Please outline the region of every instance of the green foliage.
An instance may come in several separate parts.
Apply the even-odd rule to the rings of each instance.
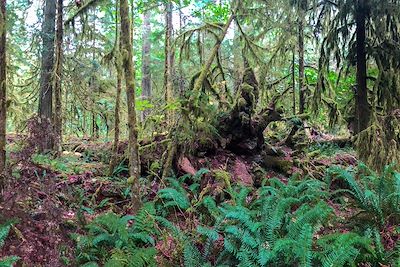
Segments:
[[[337,235],[325,235],[326,241],[316,238],[316,233],[333,217],[332,208],[328,206],[324,200],[328,195],[325,191],[324,183],[314,180],[297,181],[293,177],[287,185],[276,179],[271,179],[269,185],[261,187],[257,192],[253,193],[247,188],[236,188],[232,193],[232,201],[217,205],[212,198],[206,197],[202,200],[201,206],[205,207],[214,219],[215,223],[211,226],[197,226],[197,234],[201,237],[203,248],[199,251],[193,239],[188,239],[185,244],[184,255],[185,266],[214,266],[210,260],[211,251],[219,250],[219,256],[216,261],[216,266],[343,266],[362,260],[359,256],[361,249],[367,254],[371,252],[370,239],[362,237],[355,233],[351,233],[347,236]],[[217,247],[217,245],[219,237],[223,237],[223,247]],[[331,261],[337,256],[341,260],[332,265]],[[337,247],[346,248],[338,251]]]
[[[389,252],[383,247],[381,232],[377,226],[377,215],[393,219],[399,210],[385,211],[399,207],[388,203],[398,201],[399,194],[395,192],[400,184],[398,174],[389,166],[381,177],[375,177],[365,166],[360,165],[356,178],[352,172],[334,168],[329,169],[328,179],[343,177],[351,189],[341,189],[333,195],[329,192],[331,179],[327,183],[314,179],[299,179],[293,176],[285,183],[275,178],[264,181],[264,185],[258,189],[232,185],[223,199],[219,200],[200,187],[201,177],[208,170],[201,170],[194,176],[185,175],[179,178],[168,178],[164,180],[166,187],[159,190],[155,201],[146,203],[136,216],[121,216],[111,213],[100,215],[87,225],[87,235],[76,235],[78,263],[90,266],[155,266],[155,255],[160,255],[160,251],[174,249],[175,259],[170,259],[172,266],[182,265],[187,266],[315,266],[334,267],[355,266],[362,263],[395,263],[398,249]],[[364,229],[354,227],[352,231],[343,233],[330,231],[332,225],[339,221],[328,202],[331,197],[341,193],[350,194],[364,210],[376,214],[367,216],[373,219],[366,223]],[[166,248],[160,247],[158,241],[169,236]],[[381,198],[382,207],[376,203],[374,194]],[[382,185],[382,179],[392,180],[386,185]]]
[[[128,215],[121,217],[113,213],[109,213],[98,216],[92,222],[87,225],[87,235],[74,235],[73,237],[77,243],[77,261],[81,264],[104,264],[104,266],[155,266],[155,262],[154,258],[155,254],[153,233],[156,233],[153,216],[156,214],[153,203],[148,203],[134,216]]]
[[[395,264],[400,256],[399,250],[388,253],[383,247],[382,241],[386,231],[389,226],[397,226],[397,232],[400,224],[400,173],[396,172],[393,165],[389,165],[385,167],[381,175],[379,175],[371,170],[365,164],[359,164],[357,171],[352,169],[345,170],[338,167],[333,167],[328,170],[329,175],[328,179],[340,179],[346,182],[348,189],[344,190],[338,190],[337,193],[350,195],[358,211],[356,215],[352,218],[359,228],[365,231],[374,241],[376,248],[378,260],[382,262]],[[397,247],[400,246],[400,242],[397,240]],[[386,235],[392,235],[389,231]]]
[[[357,171],[351,170],[345,170],[338,167],[333,167],[329,169],[330,179],[333,177],[344,180],[347,184],[349,188],[349,191],[343,191],[344,193],[349,192],[355,201],[356,201],[357,207],[361,209],[361,213],[366,213],[366,217],[368,218],[367,224],[372,224],[371,226],[382,228],[388,219],[399,225],[400,221],[400,173],[396,172],[393,165],[386,166],[382,174],[379,175],[368,168],[367,166],[360,164]]]
[[[312,144],[306,149],[306,153],[310,154],[310,153],[318,155],[331,157],[336,155],[337,154],[341,153],[352,152],[352,148],[349,146],[342,148],[336,144],[329,143],[325,143],[321,144],[319,143],[315,143],[317,144]]]
[[[20,258],[16,256],[6,256],[8,257],[1,258],[0,261],[0,267],[12,267]]]
[[[70,155],[66,155],[58,158],[52,158],[52,156],[47,154],[34,154],[32,157],[33,162],[47,167],[55,171],[56,171],[68,174],[78,174],[83,172],[83,168],[78,165],[83,164],[79,161],[79,157],[74,155],[72,152]]]
[[[9,233],[12,226],[12,223],[10,222],[3,224],[0,225],[0,248],[2,248],[3,247],[5,243],[5,239],[6,239]],[[16,256],[5,256],[7,257],[0,258],[0,267],[12,267],[20,258]]]
[[[318,255],[320,257],[324,267],[345,266],[346,262],[350,264],[354,262],[360,255],[361,250],[366,254],[370,253],[373,254],[373,251],[371,251],[371,240],[368,238],[360,236],[354,233],[347,233],[345,234],[333,234],[322,238],[317,241],[317,245],[323,248],[325,252]]]
[[[126,172],[130,171],[129,170],[128,167],[124,164],[125,163],[121,161],[114,169],[112,173],[113,178],[114,177],[118,177],[121,173]]]
[[[189,200],[187,194],[186,190],[182,187],[176,179],[170,178],[165,179],[169,182],[171,187],[165,188],[166,189],[161,189],[158,193],[159,198],[165,201],[164,206],[165,207],[167,208],[172,206],[173,207],[177,207],[181,209],[181,210],[185,210],[189,209],[191,205]]]

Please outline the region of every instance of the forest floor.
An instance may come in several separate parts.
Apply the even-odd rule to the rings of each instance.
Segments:
[[[70,235],[84,232],[84,226],[94,218],[105,211],[112,210],[118,214],[131,214],[129,192],[126,185],[127,169],[122,163],[112,176],[108,176],[108,154],[112,143],[77,141],[82,145],[67,147],[72,149],[64,151],[61,157],[55,159],[50,156],[34,154],[30,160],[20,161],[13,167],[12,180],[5,189],[0,207],[0,224],[10,220],[16,221],[0,253],[0,257],[10,255],[19,256],[26,266],[74,266],[75,244]],[[228,150],[219,149],[210,154],[201,154],[194,156],[183,156],[179,160],[175,169],[179,175],[189,174],[194,175],[203,169],[213,170],[213,175],[207,174],[203,176],[200,186],[216,199],[223,190],[222,182],[218,178],[218,170],[229,173],[233,184],[240,183],[252,188],[258,187],[267,180],[275,176],[286,184],[291,175],[295,174],[311,176],[316,179],[322,179],[325,169],[333,164],[348,167],[357,164],[357,159],[351,147],[342,148],[330,144],[310,146],[307,154],[296,155],[291,148],[281,146],[278,150],[283,151],[282,160],[290,163],[282,168],[257,171],[253,156],[236,155]],[[155,170],[152,180],[144,193],[146,201],[153,199],[161,186]],[[354,211],[331,201],[335,214],[344,220],[353,215]],[[387,241],[387,246],[394,246],[395,239],[392,235]],[[338,231],[337,224],[334,229],[327,229],[323,231]],[[349,229],[344,226],[339,231],[345,232]],[[149,166],[149,173],[155,166]],[[162,247],[159,252],[163,254]]]

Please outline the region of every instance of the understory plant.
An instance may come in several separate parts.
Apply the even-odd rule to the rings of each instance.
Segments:
[[[0,225],[0,248],[2,248],[3,247],[5,243],[5,239],[6,239],[9,233],[12,226],[12,222],[8,222]],[[0,258],[0,267],[10,267],[17,262],[20,258],[16,256],[5,256],[7,257]]]
[[[377,249],[380,262],[396,266],[400,265],[400,173],[397,172],[394,165],[385,166],[381,174],[376,173],[365,165],[360,163],[356,169],[353,168],[343,169],[339,167],[331,167],[328,171],[328,182],[332,183],[335,179],[344,181],[346,188],[338,190],[334,193],[343,196],[350,197],[351,205],[357,210],[351,220],[355,227],[371,236]]]
[[[136,216],[119,216],[113,213],[102,214],[86,226],[86,234],[74,236],[77,243],[77,262],[89,266],[170,266],[185,266],[189,267],[204,266],[308,266],[338,267],[357,266],[364,264],[376,265],[389,263],[396,267],[396,249],[390,252],[382,245],[382,229],[381,218],[397,223],[398,207],[398,174],[388,167],[382,176],[369,177],[373,174],[362,164],[357,173],[336,168],[329,169],[327,182],[311,178],[291,177],[286,183],[276,178],[264,180],[263,185],[258,188],[235,185],[231,181],[228,173],[222,176],[220,172],[203,170],[192,176],[172,177],[162,180],[163,186],[152,201],[146,203]],[[343,220],[338,217],[332,201],[339,194],[346,194],[352,197],[355,205],[360,205],[363,212],[370,213],[370,220],[364,228],[356,227],[343,228],[346,231],[338,231],[336,227]],[[330,191],[332,179],[342,177],[352,186],[334,192]],[[212,190],[210,184],[202,185],[202,179],[207,179],[215,175],[218,190]],[[390,179],[382,186],[382,179]],[[357,216],[348,220],[352,222],[357,220]],[[364,177],[359,181],[359,174]]]
[[[325,189],[325,184],[317,180],[307,180],[301,181],[293,178],[286,184],[277,179],[269,179],[267,184],[255,191],[250,188],[239,186],[233,190],[227,190],[230,196],[218,204],[212,196],[194,197],[196,201],[191,203],[188,197],[193,194],[193,183],[187,191],[176,179],[169,178],[170,187],[161,190],[159,196],[164,202],[166,207],[176,207],[180,212],[184,211],[197,214],[196,218],[201,218],[196,228],[196,233],[190,233],[184,241],[183,264],[188,267],[195,266],[345,266],[354,264],[374,255],[371,245],[371,240],[356,233],[336,234],[323,234],[323,228],[329,221],[334,219],[333,210],[324,200],[329,196]]]
[[[154,206],[150,203],[146,205],[134,216],[127,215],[122,217],[114,213],[108,213],[98,216],[86,226],[87,233],[82,235],[75,234],[73,237],[77,243],[77,254],[76,258],[79,264],[86,266],[124,266],[129,267],[156,266],[155,257],[156,251],[154,247],[155,243],[153,236],[156,232],[152,218],[155,212]]]
[[[253,196],[249,195],[250,190],[242,188],[234,194],[235,204],[224,203],[218,207],[220,212],[215,225],[211,228],[214,233],[199,231],[206,239],[215,238],[217,235],[223,239],[223,246],[220,250],[220,255],[213,264],[227,266],[344,266],[364,260],[359,256],[361,251],[368,254],[370,250],[370,239],[362,237],[355,233],[336,235],[324,235],[322,230],[329,220],[333,220],[332,208],[323,200],[326,196],[323,183],[316,180],[298,181],[292,178],[287,185],[277,179],[271,179],[268,186],[261,187]],[[330,239],[335,245],[328,245],[323,239]]]

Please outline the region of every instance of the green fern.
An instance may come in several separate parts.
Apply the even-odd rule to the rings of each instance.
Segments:
[[[0,267],[11,267],[20,260],[20,258],[16,256],[5,256],[7,257],[0,258]]]
[[[364,237],[362,237],[355,233],[348,233],[344,234],[334,234],[323,237],[317,241],[317,245],[321,247],[323,251],[316,256],[320,258],[323,267],[336,267],[343,266],[354,263],[357,257],[361,251],[365,251],[368,254],[373,254],[371,243],[371,239]]]
[[[184,261],[184,266],[187,267],[200,267],[204,264],[205,260],[199,251],[192,243],[189,242],[185,245],[183,253]]]
[[[74,235],[73,237],[77,243],[77,259],[80,264],[95,262],[107,266],[155,266],[155,249],[152,247],[156,244],[152,235],[157,233],[155,225],[155,208],[153,203],[146,203],[138,212],[136,216],[125,216],[121,217],[113,213],[109,213],[98,216],[92,222],[87,225],[87,235]]]
[[[173,188],[165,188],[167,189],[162,189],[158,192],[158,196],[165,201],[164,207],[168,208],[169,207],[177,207],[185,211],[186,210],[190,208],[190,203],[188,197],[184,194],[180,193],[180,192]]]
[[[165,203],[163,204],[164,208],[173,207],[177,207],[184,211],[190,208],[191,206],[188,196],[188,194],[186,190],[180,185],[179,181],[173,178],[166,178],[166,182],[167,180],[169,182],[171,187],[165,188],[158,191],[158,197],[164,201]]]
[[[375,219],[366,223],[373,223],[370,226],[382,228],[384,225],[387,218],[393,218],[395,223],[400,224],[400,174],[395,171],[393,166],[391,165],[385,167],[382,175],[378,175],[369,169],[364,164],[359,164],[358,172],[342,169],[338,167],[333,167],[328,170],[329,177],[333,176],[339,179],[343,179],[348,184],[350,192],[361,210],[370,217]],[[340,191],[345,193],[348,191]]]
[[[5,240],[7,237],[11,228],[11,225],[9,223],[5,223],[7,224],[0,225],[0,248],[4,246]]]
[[[149,267],[156,266],[156,262],[154,258],[156,254],[156,250],[153,248],[126,248],[124,249],[116,249],[112,251],[111,256],[104,265],[106,267]]]
[[[332,209],[324,201],[329,195],[323,182],[312,180],[300,181],[292,178],[287,185],[276,179],[271,179],[268,186],[261,187],[255,195],[259,196],[250,202],[246,201],[249,190],[243,187],[232,191],[234,201],[222,203],[219,207],[213,200],[207,199],[203,200],[203,204],[215,218],[214,228],[199,227],[197,232],[207,240],[215,240],[218,233],[224,237],[224,246],[217,260],[217,265],[242,266],[321,266],[337,256],[334,251],[327,246],[318,245],[317,241],[314,237],[316,231],[320,229],[333,216]],[[337,261],[338,266],[343,266],[351,260],[358,261],[359,251],[358,243],[351,242],[345,238],[332,238],[338,247],[345,247],[347,252],[353,252],[346,256],[338,250],[338,255],[342,255],[342,261]],[[209,249],[206,245],[203,253],[198,254],[203,257],[201,263],[207,258]],[[372,250],[364,249],[366,254],[372,253]]]
[[[2,248],[3,247],[5,243],[5,239],[6,239],[9,233],[12,226],[12,222],[8,222],[4,224],[1,224],[0,227],[0,248]],[[16,256],[5,256],[7,257],[0,258],[0,267],[10,267],[20,260],[20,258]]]

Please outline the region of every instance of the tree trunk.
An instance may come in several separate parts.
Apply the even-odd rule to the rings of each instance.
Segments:
[[[143,27],[143,33],[142,38],[143,42],[142,49],[142,82],[141,80],[142,88],[142,98],[145,100],[149,100],[151,96],[151,82],[150,59],[150,55],[151,45],[150,36],[151,32],[150,17],[150,11],[146,11],[144,14]],[[142,121],[145,120],[149,112],[147,109],[142,112]]]
[[[117,70],[117,90],[114,117],[115,115],[114,130],[114,139],[112,151],[112,155],[110,163],[110,177],[113,173],[116,165],[117,165],[118,155],[118,151],[120,132],[120,104],[121,100],[122,82],[122,67],[120,63],[118,58],[117,60],[116,66]]]
[[[123,57],[123,64],[125,75],[125,79],[128,110],[128,124],[129,138],[128,142],[129,150],[129,172],[130,176],[129,181],[132,187],[132,205],[135,212],[141,207],[141,197],[139,181],[140,173],[140,163],[138,143],[137,136],[135,102],[135,73],[133,61],[132,41],[131,32],[131,21],[129,17],[129,8],[127,0],[120,0],[121,33],[121,50]]]
[[[116,101],[115,105],[114,118],[115,118],[114,123],[114,140],[112,149],[112,153],[109,168],[109,175],[112,176],[116,165],[117,165],[118,155],[118,151],[120,132],[120,108],[122,85],[122,74],[123,76],[122,70],[121,47],[121,35],[119,27],[119,19],[118,21],[119,15],[117,10],[116,15],[116,30],[115,49],[116,51],[114,57],[115,62],[115,66],[117,73]],[[116,3],[116,8],[118,11],[118,0]]]
[[[92,102],[92,117],[91,115],[92,121],[92,138],[93,140],[97,140],[99,137],[99,127],[97,123],[97,113],[94,111],[95,101],[94,99]]]
[[[366,32],[365,28],[366,16],[366,11],[365,0],[358,0],[356,8],[356,48],[357,68],[356,77],[357,81],[356,102],[356,118],[355,133],[358,133],[366,129],[369,125],[370,114],[370,110],[368,100],[367,75],[366,52]]]
[[[173,6],[172,2],[168,1],[165,5],[165,60],[164,77],[165,99],[167,104],[173,101],[173,82],[174,54],[172,50],[172,36],[173,32],[172,15],[172,10]],[[172,114],[171,111],[168,111],[168,121],[172,122],[171,121]]]
[[[298,24],[298,38],[299,68],[299,114],[303,114],[305,111],[305,89],[304,82],[305,78],[304,69],[305,69],[304,64],[304,28],[303,17],[302,14],[300,19],[299,17]]]
[[[293,105],[292,107],[293,111],[293,115],[296,115],[296,96],[295,73],[295,49],[293,50],[292,61],[292,69],[291,73],[292,83],[292,93]]]
[[[42,120],[48,120],[48,123],[50,123],[52,118],[53,106],[52,98],[53,96],[53,81],[52,76],[54,68],[54,51],[55,29],[56,7],[56,0],[46,0],[45,3],[44,16],[44,20],[42,28],[42,38],[43,42],[42,53],[42,61],[41,70],[40,85],[39,108],[39,115]],[[53,149],[53,139],[50,134],[44,134],[45,138],[47,138],[44,150]]]
[[[189,104],[193,106],[193,105],[197,105],[197,102],[200,96],[202,85],[207,76],[207,75],[214,60],[217,54],[222,42],[224,39],[232,22],[236,15],[237,10],[239,7],[240,1],[238,1],[235,8],[232,13],[224,27],[213,48],[210,55],[205,63],[202,67],[201,71],[198,78],[196,80],[193,89],[193,91],[189,100]]]
[[[2,173],[5,171],[6,161],[6,99],[6,39],[6,0],[0,0],[0,191],[4,184],[3,177]]]
[[[99,137],[99,127],[97,123],[98,114],[97,111],[97,104],[96,102],[98,90],[98,85],[96,80],[96,76],[97,75],[93,74],[89,81],[89,89],[92,91],[91,100],[92,124],[92,139],[97,140]],[[91,33],[91,37],[93,41],[92,54],[92,62],[96,62],[96,17],[93,22],[93,29]]]
[[[185,77],[184,75],[183,66],[181,58],[180,59],[178,62],[178,77],[179,81],[177,82],[179,83],[178,88],[178,95],[181,96],[182,96],[185,90]],[[179,6],[179,35],[183,33],[184,29],[184,25],[185,25],[183,16],[182,7],[183,6]],[[180,55],[179,55],[180,57],[182,56]]]
[[[57,5],[57,20],[56,43],[56,62],[55,69],[56,67],[55,76],[55,104],[54,125],[55,131],[54,150],[57,151],[58,157],[61,153],[62,131],[62,77],[63,55],[63,0],[58,0]]]
[[[241,49],[240,36],[240,31],[237,25],[238,24],[234,24],[235,28],[234,27],[233,47],[232,46],[233,52],[232,50],[233,58],[233,90],[232,90],[234,94],[238,89],[240,85],[241,81],[242,67],[242,57],[241,53],[242,53]]]

